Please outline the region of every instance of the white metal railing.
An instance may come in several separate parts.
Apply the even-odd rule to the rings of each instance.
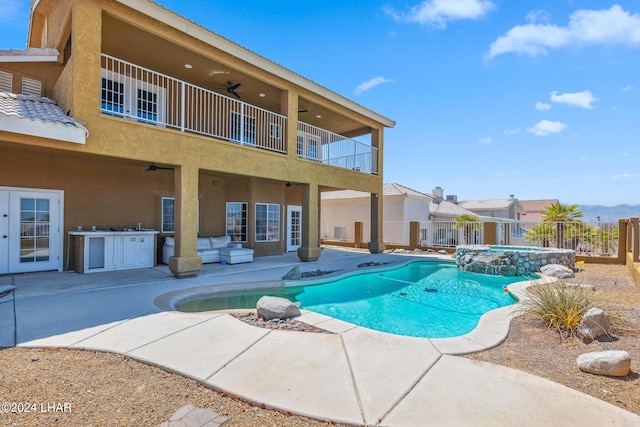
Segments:
[[[343,241],[352,242],[355,240],[355,223],[352,221],[335,221],[337,222],[326,223],[322,223],[320,233],[323,240]]]
[[[609,224],[592,225],[578,222],[520,222],[511,223],[511,235],[521,239],[518,244],[530,246],[570,249],[575,250],[578,255],[618,257],[619,230],[617,225]],[[513,238],[510,244],[514,245]]]
[[[298,157],[321,162],[326,164],[359,171],[372,174],[377,174],[378,152],[377,148],[363,143],[302,122],[298,122],[298,134],[297,149]]]
[[[227,140],[241,144],[283,153],[286,153],[285,131],[287,117],[217,93],[107,55],[102,54],[102,79],[101,110],[103,114],[131,119],[139,122],[172,128]]]
[[[420,238],[421,246],[446,247],[452,247],[465,244],[481,244],[484,240],[484,230],[481,222],[434,221],[420,221]]]

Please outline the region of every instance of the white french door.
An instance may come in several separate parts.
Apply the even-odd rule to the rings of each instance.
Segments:
[[[287,252],[296,251],[302,244],[302,206],[287,206]]]
[[[55,270],[62,271],[62,241],[61,237],[63,204],[63,191],[8,188],[0,188],[0,274]]]

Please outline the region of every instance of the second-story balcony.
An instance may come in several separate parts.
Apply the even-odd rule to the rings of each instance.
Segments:
[[[102,71],[101,110],[103,114],[124,118],[144,123],[225,140],[246,146],[287,154],[286,129],[288,117],[256,106],[110,56],[102,54]],[[368,144],[298,121],[297,130],[297,157],[325,164],[377,175],[377,149]]]

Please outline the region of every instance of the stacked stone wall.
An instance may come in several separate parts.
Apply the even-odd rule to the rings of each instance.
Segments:
[[[481,255],[486,258],[487,254],[510,260],[507,263],[516,268],[516,275],[522,275],[539,272],[541,267],[548,264],[558,264],[573,269],[575,268],[575,251],[567,249],[512,247],[504,246],[496,247],[484,245],[461,245],[456,248],[456,260],[460,269],[464,271],[472,271],[466,267],[476,263],[474,254]]]

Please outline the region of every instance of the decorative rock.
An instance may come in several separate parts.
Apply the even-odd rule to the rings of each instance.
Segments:
[[[299,266],[295,266],[287,273],[283,276],[283,280],[299,280],[301,277],[301,273],[300,268]]]
[[[578,334],[585,338],[592,340],[600,336],[609,334],[610,321],[609,316],[606,312],[599,308],[593,307],[585,313],[580,323],[578,330]]]
[[[619,350],[609,350],[607,351],[593,352],[580,355],[577,359],[578,366],[582,371],[599,375],[614,376],[620,377],[625,376],[630,372],[631,358],[628,352]]]
[[[298,307],[290,301],[284,298],[267,296],[263,296],[258,300],[256,308],[257,314],[267,320],[276,319],[286,319],[292,317],[296,317],[302,315]]]
[[[553,263],[545,265],[540,268],[540,272],[546,275],[554,277],[563,279],[568,278],[572,278],[576,275],[573,270],[563,265]]]

